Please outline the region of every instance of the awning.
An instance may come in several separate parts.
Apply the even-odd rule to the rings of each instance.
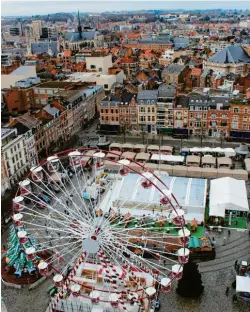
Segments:
[[[184,162],[184,156],[171,155],[159,154],[154,154],[151,156],[151,160],[161,161],[176,162]]]
[[[202,248],[202,246],[200,242],[199,238],[195,237],[190,237],[189,244],[188,243],[188,248]]]
[[[236,292],[245,292],[250,293],[250,277],[248,276],[249,277],[243,276],[238,276],[237,274],[236,279]]]

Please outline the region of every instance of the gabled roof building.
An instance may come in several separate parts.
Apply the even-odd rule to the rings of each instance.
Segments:
[[[224,49],[218,52],[211,57],[206,61],[202,62],[205,69],[206,68],[223,72],[229,72],[242,75],[246,72],[247,68],[247,64],[250,64],[250,57],[243,47],[240,45],[234,45],[233,43],[233,45],[225,47]]]

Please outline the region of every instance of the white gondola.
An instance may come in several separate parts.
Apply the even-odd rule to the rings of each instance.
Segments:
[[[190,237],[190,231],[186,228],[179,230],[178,233],[180,245],[181,244],[187,245],[189,243]]]
[[[105,154],[102,152],[98,152],[93,155],[93,156],[95,160],[95,165],[96,169],[103,169],[104,167],[104,160]]]
[[[156,294],[156,288],[154,287],[148,287],[145,291],[148,297],[151,298]]]
[[[39,263],[38,266],[39,273],[42,275],[47,275],[48,273],[48,263],[44,261],[43,261]]]
[[[30,169],[31,173],[31,177],[34,182],[42,182],[43,178],[43,169],[40,165],[39,167],[34,167]]]
[[[36,257],[36,249],[34,247],[30,247],[26,249],[25,252],[29,260],[34,261]]]
[[[113,293],[110,295],[110,299],[111,305],[112,307],[117,308],[119,304],[119,298],[117,294]]]
[[[145,178],[141,184],[143,188],[148,188],[152,186],[153,185],[151,180],[153,176],[154,175],[150,172],[144,172],[146,173],[142,173],[142,176]]]
[[[160,282],[161,286],[161,290],[165,292],[170,292],[171,290],[171,280],[168,278],[166,277],[161,279],[161,284]]]
[[[184,210],[180,209],[177,209],[172,212],[173,223],[177,226],[181,226],[185,224],[184,215],[184,213],[185,215]]]
[[[71,284],[70,290],[71,288],[72,295],[76,297],[80,295],[81,286],[78,284],[73,284],[72,286]]]
[[[172,275],[174,278],[175,276],[177,280],[181,279],[183,275],[183,266],[179,264],[176,264],[172,266]]]
[[[98,304],[100,300],[100,295],[102,294],[98,291],[92,291],[89,296],[91,300],[92,303],[94,304]]]
[[[81,165],[81,161],[82,155],[79,151],[73,151],[75,152],[71,152],[68,154],[69,160],[69,162],[70,166],[74,168],[75,167],[79,167]]]
[[[14,214],[12,218],[13,218],[14,226],[17,227],[23,226],[24,222],[23,221],[23,214],[19,213],[18,214]]]
[[[58,157],[56,156],[51,156],[47,158],[47,167],[48,171],[52,173],[58,171],[60,167],[60,162]]]
[[[53,281],[56,287],[62,287],[63,285],[63,276],[61,274],[57,274],[53,277]]]
[[[126,159],[121,159],[123,160],[119,160],[118,162],[121,166],[122,164],[122,168],[121,168],[119,173],[121,174],[119,175],[125,176],[129,174],[130,173],[130,169],[126,167],[129,166],[130,162],[130,161]]]
[[[31,191],[31,189],[30,180],[26,179],[27,180],[24,180],[20,182],[19,181],[20,191],[21,195],[24,196],[28,195]]]
[[[18,237],[21,244],[25,244],[28,240],[27,233],[26,231],[19,231],[18,233]]]
[[[185,248],[182,248],[178,250],[178,259],[180,264],[184,264],[188,263],[189,259],[189,255],[190,253],[189,249]]]
[[[18,196],[16,197],[12,200],[13,202],[13,207],[16,212],[21,212],[24,208],[23,203],[24,205],[24,198],[22,196]]]

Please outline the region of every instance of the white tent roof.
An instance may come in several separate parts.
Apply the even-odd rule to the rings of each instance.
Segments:
[[[230,177],[222,177],[224,178],[215,179],[211,181],[210,194],[210,203],[209,216],[216,216],[225,217],[225,210],[249,211],[245,181],[241,180],[237,180]]]
[[[242,276],[236,276],[236,292],[249,292],[250,294],[250,277]]]
[[[153,154],[151,158],[151,160],[158,160],[174,162],[184,162],[184,156],[169,155],[159,154]]]

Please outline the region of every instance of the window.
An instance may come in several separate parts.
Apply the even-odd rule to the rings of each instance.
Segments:
[[[118,117],[116,117],[116,121],[118,121]]]
[[[156,112],[155,111],[155,108],[153,106],[152,108],[152,113]]]
[[[239,113],[239,108],[234,108],[234,113]]]
[[[103,111],[105,110],[101,109],[101,113],[105,112]]]
[[[245,108],[244,111],[244,113],[248,114],[248,108]]]
[[[151,111],[151,110],[148,106],[148,113],[152,112]]]
[[[207,117],[207,113],[204,113],[203,116],[204,119],[208,118]]]
[[[222,127],[226,127],[227,125],[227,121],[222,121],[221,124]]]
[[[243,117],[243,121],[246,122],[247,122],[247,117]]]
[[[112,110],[114,109],[111,109],[111,113],[112,115],[114,111]]]
[[[106,110],[106,114],[108,114],[109,110],[107,108]]]
[[[148,121],[151,121],[151,119],[149,115],[148,117]]]
[[[41,104],[46,105],[47,104],[47,100],[46,99],[42,99],[40,100]]]
[[[53,90],[47,90],[47,94],[52,95],[53,95]]]
[[[153,115],[152,117],[152,121],[155,121],[155,117]]]
[[[226,114],[222,114],[221,117],[223,118],[227,118],[229,116]]]
[[[90,65],[91,70],[92,69],[96,69],[96,65]]]
[[[102,68],[99,68],[99,72],[102,72]]]
[[[16,158],[12,157],[12,162],[15,163],[15,159]]]
[[[233,121],[238,121],[238,116],[233,116]]]
[[[211,118],[217,118],[217,114],[211,114]]]
[[[109,88],[108,84],[104,84],[104,89],[108,89]]]
[[[190,110],[193,110],[193,106],[190,106]],[[191,103],[193,101],[192,99]]]
[[[243,129],[246,130],[247,128],[246,124],[243,124]]]
[[[190,118],[193,118],[193,113],[191,113],[190,116]]]
[[[188,123],[190,124],[190,127],[193,127],[193,122]]]
[[[40,89],[40,94],[46,94],[46,90],[44,89]]]
[[[233,122],[231,125],[231,128],[234,129],[238,129],[238,123],[237,122]]]
[[[40,104],[40,99],[36,99],[36,104]]]
[[[211,121],[210,122],[210,126],[214,127],[217,126],[217,121],[213,120]]]

